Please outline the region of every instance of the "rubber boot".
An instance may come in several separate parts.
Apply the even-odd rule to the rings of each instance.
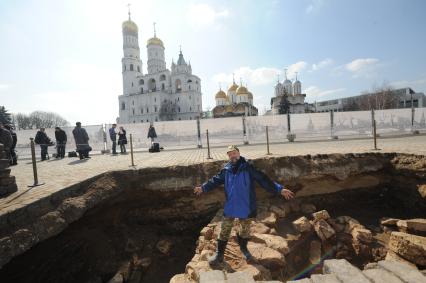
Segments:
[[[249,251],[247,247],[248,239],[244,238],[237,234],[237,237],[238,243],[240,247],[241,252],[242,252],[245,259],[247,263],[255,263],[255,260],[252,255]]]
[[[212,266],[216,266],[222,263],[223,263],[224,257],[224,253],[226,248],[227,242],[228,241],[219,240],[218,238],[217,243],[217,250],[215,254],[211,257],[208,260],[210,265]]]

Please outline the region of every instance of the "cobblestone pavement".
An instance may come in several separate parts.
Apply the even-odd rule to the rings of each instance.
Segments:
[[[106,155],[95,155],[91,159],[81,161],[76,158],[67,158],[60,160],[53,159],[37,163],[39,179],[44,185],[32,188],[27,187],[33,183],[32,166],[30,160],[22,160],[18,166],[12,167],[12,175],[16,176],[18,191],[6,198],[0,199],[0,215],[10,212],[76,183],[107,171],[131,169],[130,162],[131,158],[129,154],[116,156]],[[211,148],[211,155],[213,159],[207,159],[207,149],[165,150],[159,153],[138,152],[134,154],[135,168],[154,167],[163,167],[177,165],[188,165],[196,163],[208,162],[226,159],[226,147]],[[273,157],[288,155],[323,154],[338,153],[360,153],[373,151],[373,140],[338,140],[318,142],[302,142],[275,144],[270,144],[270,151]],[[426,155],[426,135],[381,139],[377,141],[381,152],[396,152]],[[266,144],[261,145],[248,145],[240,146],[241,154],[248,158],[266,157]]]

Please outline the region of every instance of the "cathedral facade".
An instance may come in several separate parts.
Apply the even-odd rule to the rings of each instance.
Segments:
[[[253,95],[241,82],[239,87],[233,79],[233,84],[229,87],[227,93],[220,89],[215,96],[216,105],[212,110],[214,118],[226,117],[239,116],[258,116],[258,110],[253,104]]]
[[[180,120],[188,120],[195,119],[201,116],[202,108],[201,81],[199,77],[192,74],[192,69],[191,64],[186,62],[181,50],[177,62],[172,61],[170,70],[166,68],[165,55],[165,48],[161,39],[157,37],[154,25],[154,36],[147,41],[147,73],[143,74],[143,66],[140,54],[138,38],[138,26],[131,20],[129,12],[129,19],[122,24],[123,44],[123,49],[124,55],[122,61],[123,94],[118,97],[119,103],[119,117],[117,122],[122,123],[151,123],[157,121]]]
[[[285,73],[285,79],[282,83],[278,80],[277,84],[275,86],[275,95],[271,99],[271,106],[272,114],[300,113],[305,113],[306,106],[305,105],[305,100],[306,94],[302,94],[302,87],[301,83],[297,78],[297,73],[294,83],[287,78],[286,71]]]

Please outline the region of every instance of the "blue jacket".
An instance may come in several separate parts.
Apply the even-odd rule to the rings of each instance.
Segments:
[[[241,157],[241,163],[234,175],[232,168],[232,163],[228,162],[220,172],[202,185],[203,192],[208,192],[221,185],[224,183],[226,199],[224,209],[224,216],[238,218],[242,219],[251,217],[255,217],[257,212],[256,207],[256,197],[254,180],[267,191],[276,195],[279,195],[284,186],[270,180],[264,173],[258,170],[248,161]]]
[[[112,141],[116,141],[116,137],[117,133],[116,133],[114,128],[110,128],[109,131],[110,138]]]

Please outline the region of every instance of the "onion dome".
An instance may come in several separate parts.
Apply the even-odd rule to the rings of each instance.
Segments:
[[[234,81],[233,84],[229,87],[228,91],[236,91],[238,87],[238,86]]]
[[[147,42],[147,46],[152,45],[156,45],[160,46],[164,48],[164,45],[161,39],[160,39],[155,36],[154,37],[149,39]]]
[[[216,93],[215,98],[217,99],[222,98],[226,99],[227,97],[226,98],[226,93],[224,91],[220,90]]]
[[[237,90],[236,94],[239,95],[249,94],[248,93],[248,92],[247,88],[241,85],[241,86],[238,87]]]

